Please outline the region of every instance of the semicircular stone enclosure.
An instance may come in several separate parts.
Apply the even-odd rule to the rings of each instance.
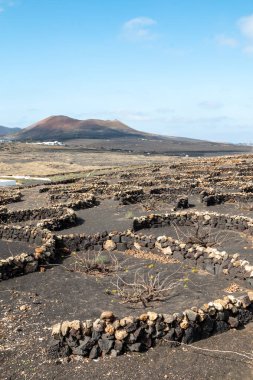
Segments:
[[[183,159],[167,164],[149,164],[130,169],[120,167],[64,179],[44,185],[24,186],[20,188],[0,191],[0,277],[3,294],[8,294],[8,302],[21,313],[25,312],[28,320],[35,326],[33,333],[28,334],[28,324],[24,323],[24,335],[46,349],[47,358],[60,360],[86,357],[93,359],[106,355],[118,356],[127,352],[143,352],[160,342],[168,344],[191,343],[231,329],[240,328],[253,319],[253,173],[251,168],[252,156],[231,156],[228,171],[225,158],[188,159],[186,166]],[[16,325],[11,334],[14,341],[19,333]],[[41,342],[36,339],[36,333],[44,330]],[[51,326],[51,334],[46,331]]]

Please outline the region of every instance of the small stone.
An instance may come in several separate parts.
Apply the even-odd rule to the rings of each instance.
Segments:
[[[168,247],[162,249],[163,254],[168,255],[172,255],[173,253],[171,247],[168,246]]]
[[[135,344],[128,345],[128,347],[129,351],[134,352],[139,352],[143,351],[144,348],[142,343],[133,343]]]
[[[234,253],[232,257],[233,259],[235,261],[240,258],[240,254],[239,253],[235,253],[235,255]]]
[[[52,331],[51,335],[55,338],[53,339],[60,339],[61,331],[61,323],[58,323],[52,326]]]
[[[119,328],[120,326],[120,322],[117,318],[112,324],[115,330]]]
[[[112,320],[114,319],[114,315],[113,312],[109,311],[103,311],[100,317],[101,320],[104,320],[109,319],[107,320]]]
[[[37,259],[44,253],[44,249],[41,247],[36,247],[35,250],[34,257]]]
[[[144,322],[147,321],[148,317],[148,315],[146,314],[141,314],[141,317],[140,315],[139,319]]]
[[[248,295],[250,302],[253,302],[253,291],[249,291],[248,294]]]
[[[168,324],[169,324],[173,323],[174,319],[173,315],[169,314],[163,314],[164,322]]]
[[[115,242],[111,240],[108,240],[104,242],[103,247],[104,249],[108,251],[112,251],[116,249],[116,247],[117,247]]]
[[[120,355],[119,351],[118,351],[114,349],[112,349],[110,355],[112,357],[116,357]]]
[[[244,308],[248,308],[246,307],[250,306],[251,302],[248,295],[245,295],[238,297],[238,301],[241,302],[241,303],[243,307]]]
[[[93,324],[93,328],[95,331],[102,332],[104,329],[105,322],[102,320],[98,319],[94,321]]]
[[[128,324],[132,324],[134,321],[134,317],[130,316],[123,318],[120,320],[120,326],[124,327]]]
[[[110,324],[106,326],[105,331],[107,334],[112,335],[114,334],[115,330],[114,326]]]
[[[189,327],[189,322],[187,318],[183,318],[183,319],[180,324],[181,329],[185,330],[186,329]]]
[[[233,264],[234,267],[239,268],[241,266],[241,262],[238,260],[239,261],[234,261]]]
[[[150,321],[156,321],[157,317],[158,319],[158,314],[154,312],[149,311],[148,313],[147,311],[147,315]]]
[[[28,305],[21,305],[19,309],[21,310],[19,311],[27,311],[31,309],[32,308]]]
[[[115,338],[120,341],[125,339],[128,335],[127,331],[123,329],[119,330],[116,330],[115,333]]]
[[[206,315],[204,311],[201,309],[199,309],[198,312],[199,318],[201,322],[205,320]]]
[[[64,336],[66,336],[69,330],[69,323],[71,322],[67,321],[64,321],[61,326],[61,334]]]
[[[138,242],[134,242],[134,246],[137,250],[141,250],[142,247],[141,246]]]
[[[237,328],[239,324],[238,318],[237,318],[230,316],[228,320],[228,324],[229,324],[231,328]]]
[[[24,271],[26,274],[35,272],[37,270],[38,266],[38,261],[34,260],[34,261],[27,263],[24,269]]]
[[[232,295],[229,295],[227,296],[229,300],[232,304],[234,304],[236,303],[236,298]]]
[[[118,351],[118,353],[121,353],[123,351],[124,347],[124,342],[117,340],[116,340],[114,344],[114,349]]]
[[[198,314],[192,310],[191,309],[187,309],[185,312],[186,315],[189,321],[195,322],[197,318]]]
[[[85,340],[80,340],[79,343],[80,343],[78,347],[73,348],[73,354],[78,355],[84,356],[88,356],[95,343],[95,341],[89,337],[86,336],[84,339]]]
[[[209,307],[208,311],[209,315],[214,316],[215,315],[217,311],[215,307],[213,306],[209,306]]]
[[[162,236],[158,236],[157,238],[157,242],[163,243],[167,241],[167,237],[164,235]]]
[[[219,311],[223,311],[223,309],[222,300],[215,300],[213,303],[213,307],[214,305],[215,309]]]
[[[80,323],[80,321],[79,320],[75,320],[70,322],[69,323],[69,327],[70,329],[79,330],[81,326]]]
[[[99,354],[100,356],[101,351],[99,347],[100,346],[95,345],[97,346],[93,346],[90,352],[89,357],[89,358],[93,360],[98,358]]]
[[[175,320],[179,323],[183,320],[184,314],[182,313],[175,313],[173,314],[174,320]]]
[[[93,321],[91,320],[85,320],[85,322],[83,322],[83,324],[86,330],[87,329],[91,329],[93,325]]]
[[[101,337],[103,338],[98,341],[99,347],[104,354],[109,354],[111,350],[112,349],[114,344],[114,340],[108,339],[104,337]]]

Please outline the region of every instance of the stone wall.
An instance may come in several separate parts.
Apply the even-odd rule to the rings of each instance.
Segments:
[[[130,204],[134,204],[142,201],[144,197],[144,193],[143,188],[128,188],[130,189],[126,189],[123,191],[116,192],[115,196],[115,200],[118,200],[120,205],[121,204],[126,205]]]
[[[0,205],[7,205],[7,204],[21,201],[22,197],[22,196],[21,192],[17,190],[12,190],[6,191],[4,190],[0,191]]]
[[[0,281],[13,277],[33,272],[37,270],[40,264],[44,264],[55,259],[55,239],[51,232],[47,230],[42,230],[38,228],[33,228],[17,226],[1,226],[0,231],[0,239],[26,242],[37,246],[32,254],[22,253],[16,256],[10,256],[9,258],[0,260]]]
[[[190,344],[194,342],[228,330],[240,328],[249,322],[253,320],[253,292],[249,293],[239,297],[229,296],[204,304],[201,308],[193,307],[182,312],[171,314],[159,314],[153,311],[149,311],[137,317],[129,316],[121,318],[116,318],[112,311],[104,311],[98,319],[81,321],[77,320],[71,321],[66,321],[55,324],[52,328],[53,341],[48,350],[49,355],[54,358],[74,355],[78,355],[94,359],[105,355],[118,356],[127,352],[143,352],[154,346],[162,339],[169,344],[178,343]]]
[[[253,193],[250,192],[246,193],[209,193],[208,191],[204,191],[201,195],[201,202],[207,206],[211,206],[225,203],[226,202],[238,203],[243,202],[241,203],[253,202]]]
[[[53,230],[57,230],[75,225],[76,221],[76,214],[72,209],[61,206],[55,206],[53,207],[43,207],[36,209],[29,209],[10,211],[6,211],[6,209],[0,209],[0,224],[6,224],[19,223],[29,221],[34,221],[43,220],[36,225],[41,228],[45,228]]]
[[[64,214],[60,216],[52,217],[53,218],[44,219],[40,222],[37,223],[37,227],[41,228],[42,229],[47,229],[51,231],[55,231],[71,227],[76,225],[76,222],[77,218],[75,213],[72,208],[61,208],[64,210]]]
[[[182,262],[185,262],[193,267],[197,267],[205,270],[212,274],[229,276],[231,278],[239,278],[247,281],[248,284],[253,286],[253,268],[247,260],[241,260],[239,254],[229,254],[224,251],[220,251],[215,248],[202,246],[198,244],[190,243],[184,243],[167,236],[162,236],[156,237],[152,235],[137,234],[129,230],[125,232],[118,232],[104,233],[92,235],[78,234],[65,235],[57,236],[57,248],[66,248],[72,251],[81,251],[90,250],[101,251],[106,250],[123,252],[129,249],[135,249],[169,256]]]
[[[169,225],[188,226],[193,226],[198,223],[204,226],[209,226],[212,228],[216,228],[247,232],[251,237],[253,234],[253,219],[247,217],[236,215],[232,216],[228,214],[221,214],[213,212],[194,212],[188,211],[186,212],[183,211],[179,212],[173,212],[166,214],[153,214],[145,216],[138,218],[134,218],[133,225],[134,232],[142,229],[164,227]]]
[[[58,195],[51,195],[50,198],[51,202],[56,202],[56,204],[58,204],[60,200],[61,205],[63,203],[65,207],[71,208],[74,210],[85,209],[93,207],[99,204],[99,202],[98,202],[93,194],[84,194],[76,192],[77,193],[70,194],[66,192]]]
[[[168,255],[182,262],[186,262],[190,264],[194,267],[199,267],[215,275],[223,275],[246,280],[249,285],[253,285],[253,268],[247,260],[241,260],[239,254],[234,254],[230,255],[224,251],[220,252],[215,248],[202,246],[191,242],[184,243],[167,236],[162,236],[156,237],[152,235],[146,235],[129,230],[124,232],[105,232],[92,235],[80,234],[76,234],[52,236],[57,251],[62,248],[66,248],[71,251],[76,251],[80,250],[84,251],[89,250],[101,251],[106,250],[123,252],[129,249],[134,249],[151,252],[160,255]],[[134,230],[168,225],[172,221],[180,225],[192,225],[198,221],[206,225],[223,228],[232,228],[240,231],[244,228],[247,232],[251,231],[253,225],[251,218],[231,217],[226,215],[213,213],[197,213],[175,212],[174,213],[162,215],[151,215],[139,218],[135,218],[133,222]],[[9,240],[22,239],[26,236],[29,239],[24,241],[30,241],[29,227],[15,227],[12,231],[12,227],[7,225],[0,228],[0,238]],[[65,214],[62,221],[61,218],[45,220],[37,224],[37,231],[42,231],[46,228],[53,230],[60,228],[67,221]],[[69,217],[75,217],[74,210],[69,210]],[[40,236],[39,241],[35,244],[40,244]]]
[[[26,209],[3,212],[0,212],[0,223],[17,223],[25,221],[34,220],[48,219],[49,218],[60,217],[64,215],[66,210],[65,208],[61,207],[39,207],[41,208],[33,209]]]

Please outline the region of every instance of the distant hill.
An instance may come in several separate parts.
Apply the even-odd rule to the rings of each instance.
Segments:
[[[20,128],[10,128],[2,126],[0,126],[0,136],[3,136],[12,134],[17,132],[20,131]]]
[[[100,120],[96,119],[80,120],[75,119],[65,116],[52,116],[38,122],[11,135],[10,138],[15,141],[25,141],[30,142],[35,141],[61,141],[66,143],[76,149],[84,149],[100,151],[109,151],[134,152],[151,154],[162,153],[167,154],[176,153],[193,154],[197,155],[205,152],[251,152],[252,148],[234,144],[220,143],[200,140],[182,137],[164,136],[138,131],[117,120]]]
[[[15,139],[24,141],[25,140],[40,141],[61,140],[59,141],[81,139],[111,139],[127,137],[134,138],[140,138],[149,136],[149,134],[135,130],[117,120],[96,120],[98,119],[80,120],[75,119],[65,116],[52,116],[42,120],[28,127],[21,130],[13,136]]]

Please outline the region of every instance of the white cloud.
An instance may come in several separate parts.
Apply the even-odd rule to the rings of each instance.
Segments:
[[[203,101],[199,103],[199,105],[202,109],[203,108],[210,110],[214,110],[219,109],[223,107],[223,104],[221,102],[217,101],[216,101],[206,100],[208,101]]]
[[[252,55],[253,53],[253,45],[246,45],[243,49],[243,53],[250,55]]]
[[[131,41],[145,41],[152,40],[156,39],[157,35],[153,32],[153,28],[157,23],[156,21],[150,18],[146,17],[138,17],[129,20],[125,22],[122,28],[122,33],[124,38]]]
[[[219,35],[217,36],[216,37],[216,41],[219,45],[224,46],[230,47],[233,48],[237,47],[239,43],[237,39],[230,37],[228,37],[224,35]]]
[[[238,20],[238,25],[241,32],[244,36],[248,38],[253,39],[253,14],[251,14],[251,15],[243,17]]]

